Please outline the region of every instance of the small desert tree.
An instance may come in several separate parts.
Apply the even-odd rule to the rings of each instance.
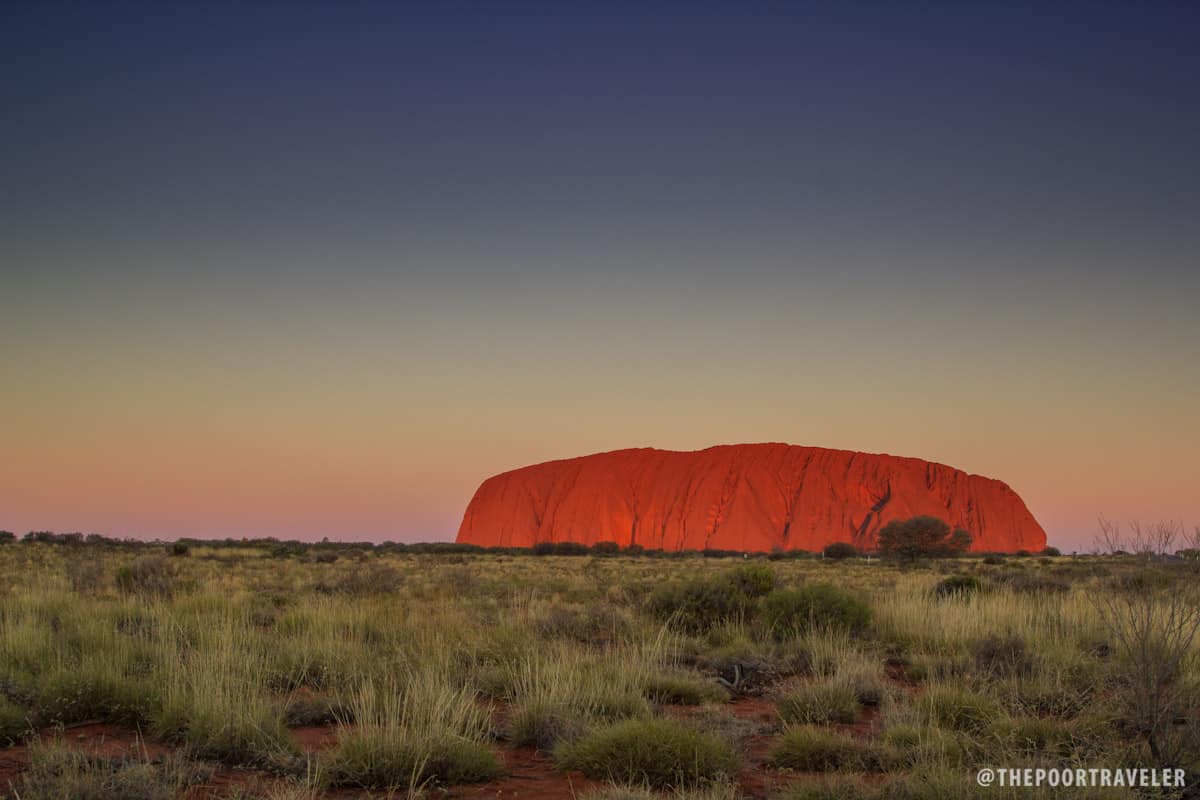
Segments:
[[[883,554],[913,560],[923,557],[939,557],[956,555],[966,551],[970,546],[972,539],[967,531],[960,529],[952,530],[947,522],[932,516],[919,516],[904,520],[894,520],[883,527],[878,534],[878,549]]]
[[[1095,537],[1094,550],[1102,554],[1114,554],[1131,553],[1145,558],[1170,553],[1177,541],[1187,543],[1188,537],[1182,524],[1172,521],[1158,522],[1143,526],[1138,520],[1127,524],[1127,530],[1123,530],[1120,524],[1100,516],[1099,521],[1099,534]]]
[[[1154,759],[1162,766],[1184,766],[1184,760],[1200,752],[1200,724],[1192,714],[1196,700],[1196,687],[1189,682],[1197,656],[1194,646],[1200,636],[1200,596],[1194,588],[1168,579],[1148,568],[1124,582],[1116,590],[1092,593],[1090,597],[1114,642],[1122,678],[1129,689],[1123,696],[1130,720],[1144,739]]]

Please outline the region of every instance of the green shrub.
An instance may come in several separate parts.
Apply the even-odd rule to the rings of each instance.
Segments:
[[[189,547],[185,542],[177,541],[167,546],[167,552],[169,556],[176,557],[184,557],[188,556],[190,551]]]
[[[693,579],[662,587],[650,596],[648,606],[650,612],[661,619],[668,620],[678,629],[692,633],[702,633],[731,620],[752,618],[755,614],[759,598],[771,591],[777,581],[772,569],[764,565],[745,565],[715,577]]]
[[[752,598],[760,598],[769,594],[778,584],[777,576],[771,567],[761,564],[747,564],[735,568],[726,573],[722,578],[732,584],[735,589],[746,596]]]
[[[961,599],[977,593],[982,589],[983,585],[979,578],[971,575],[953,575],[937,583],[933,593],[937,598],[945,599],[952,598]]]
[[[0,695],[0,746],[11,745],[27,733],[30,727],[26,712],[21,708],[2,695]]]
[[[778,739],[770,750],[769,761],[776,767],[798,771],[819,772],[838,770],[867,771],[880,771],[886,768],[888,760],[886,751],[868,742],[831,730],[809,726],[799,725],[787,729]]]
[[[871,617],[870,607],[856,595],[829,584],[818,583],[806,585],[796,589],[776,590],[764,599],[762,609],[762,624],[777,638],[782,639],[800,632],[824,628],[854,632],[862,631],[868,627]]]
[[[594,732],[573,743],[560,745],[555,754],[560,768],[578,770],[591,778],[641,784],[657,788],[693,786],[734,773],[739,762],[728,746],[715,736],[697,731],[667,719],[628,720]]]
[[[1048,546],[1042,550],[1042,556],[1053,557],[1061,557],[1061,552],[1059,548],[1051,546]]]
[[[823,549],[822,553],[825,558],[836,560],[843,560],[847,558],[858,557],[860,554],[857,548],[852,544],[845,542],[835,542],[828,545]]]
[[[877,542],[879,551],[885,555],[898,557],[913,561],[919,558],[928,558],[957,555],[969,549],[972,540],[969,532],[960,529],[953,531],[945,521],[929,516],[919,516],[904,520],[892,520],[879,531]]]

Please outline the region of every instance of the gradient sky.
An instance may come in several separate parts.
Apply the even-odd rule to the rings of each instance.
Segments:
[[[73,530],[145,537],[261,535],[404,540],[452,539],[472,491],[486,475],[532,462],[630,446],[693,449],[719,443],[777,441],[924,457],[1008,481],[1064,550],[1090,546],[1097,516],[1200,523],[1200,47],[1200,7],[1193,3],[358,3],[38,3],[0,8],[0,528]]]

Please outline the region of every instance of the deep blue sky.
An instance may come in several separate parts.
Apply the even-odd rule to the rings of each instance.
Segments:
[[[753,438],[897,452],[941,460],[1012,482],[1055,536],[1089,538],[1093,514],[1200,515],[1198,490],[1178,476],[1200,453],[1196,414],[1200,229],[1200,6],[1194,3],[37,3],[0,8],[0,285],[3,382],[54,390],[7,402],[28,451],[21,486],[0,497],[16,527],[75,505],[42,525],[192,533],[216,529],[327,530],[336,515],[309,510],[302,521],[270,510],[330,482],[318,469],[206,517],[188,503],[221,506],[225,490],[187,472],[204,454],[169,431],[203,429],[254,476],[276,468],[239,450],[244,444],[379,478],[357,532],[427,538],[451,534],[472,487],[489,472],[543,458],[639,444],[688,447]],[[110,485],[94,477],[113,449],[127,451],[149,477]],[[122,511],[139,491],[175,514]],[[366,431],[389,431],[376,454],[357,463]],[[291,407],[304,447],[269,412]],[[433,475],[412,497],[390,487]],[[78,491],[45,489],[66,470]],[[152,437],[136,421],[162,418]],[[302,387],[337,386],[314,398]]]

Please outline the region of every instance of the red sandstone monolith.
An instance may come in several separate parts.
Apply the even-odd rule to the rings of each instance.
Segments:
[[[770,551],[777,548],[815,551],[840,540],[873,550],[879,529],[891,520],[931,514],[972,533],[972,551],[1041,551],[1047,536],[1018,495],[1003,482],[920,459],[780,444],[741,444],[684,452],[641,448],[608,452],[528,466],[487,478],[477,490],[464,515],[456,541],[486,546],[528,547],[540,542],[639,544],[648,549]]]

